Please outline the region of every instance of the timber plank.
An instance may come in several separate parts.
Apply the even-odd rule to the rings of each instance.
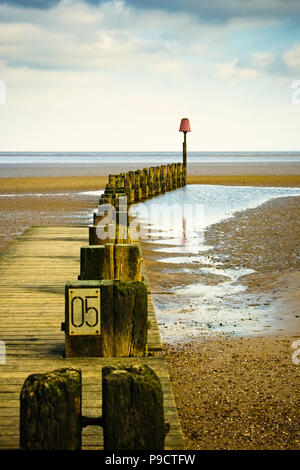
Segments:
[[[88,244],[88,227],[77,227],[30,227],[0,254],[0,339],[6,343],[6,363],[0,366],[0,449],[19,449],[19,398],[21,389],[26,378],[33,373],[40,373],[64,367],[80,368],[82,372],[83,411],[86,416],[100,416],[102,411],[101,369],[105,366],[115,364],[148,364],[157,374],[163,387],[165,419],[172,425],[165,441],[165,449],[184,449],[184,441],[177,413],[166,363],[162,357],[156,356],[129,358],[77,358],[67,359],[63,358],[64,346],[64,333],[60,331],[60,326],[64,319],[64,286],[67,281],[76,280],[79,273],[80,257],[80,248]],[[148,332],[148,348],[153,353],[161,350],[161,338],[152,297],[148,289],[148,316],[151,326]],[[103,449],[103,436],[102,429],[91,425],[83,430],[83,449]],[[145,283],[149,286],[145,265],[142,260],[142,273]]]

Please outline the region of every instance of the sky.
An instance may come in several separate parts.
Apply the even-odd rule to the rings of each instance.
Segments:
[[[192,132],[188,134],[188,151],[300,151],[300,0],[294,0],[88,0],[0,0],[0,151],[181,151],[183,137],[179,130],[180,118],[189,117]]]

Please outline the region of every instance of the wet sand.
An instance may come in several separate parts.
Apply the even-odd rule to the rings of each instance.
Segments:
[[[252,162],[218,162],[204,163],[188,162],[188,183],[192,184],[239,184],[264,185],[281,184],[280,180],[289,185],[295,184],[300,185],[300,162],[294,161],[282,162],[271,161],[267,163],[254,161]],[[4,178],[61,178],[60,187],[64,187],[65,183],[62,178],[76,178],[77,189],[80,189],[84,183],[84,179],[91,178],[91,185],[97,182],[97,178],[102,178],[102,184],[106,184],[105,177],[110,174],[115,174],[120,172],[141,169],[145,167],[154,166],[154,163],[145,163],[141,164],[121,162],[122,163],[66,164],[58,164],[54,165],[46,164],[0,164],[0,185]],[[43,184],[48,184],[45,179]],[[69,184],[74,184],[69,180]]]
[[[49,177],[42,176],[44,177],[0,177],[0,193],[20,193],[43,192],[72,191],[84,191],[104,189],[104,188],[107,183],[107,176],[79,176],[75,177],[67,176],[63,177],[59,176],[54,177],[48,176]]]
[[[169,368],[173,391],[183,429],[187,449],[198,450],[212,449],[243,450],[299,449],[299,365],[294,365],[291,360],[292,349],[291,337],[283,337],[223,339],[216,338],[201,344],[193,343],[180,347],[165,346],[164,352]]]
[[[298,323],[299,319],[300,266],[299,262],[300,230],[300,197],[274,199],[259,208],[241,212],[231,219],[211,227],[206,234],[207,243],[216,247],[210,255],[227,259],[233,266],[244,265],[248,267],[255,266],[256,273],[243,279],[251,295],[267,294],[284,316],[287,311],[294,315],[295,325],[293,333],[286,334],[285,328],[276,335],[264,332],[261,336],[236,338],[229,335],[212,334],[188,344],[172,346],[165,344],[163,353],[168,363],[174,394],[188,449],[292,449],[299,448],[297,421],[299,422],[299,365],[292,363],[293,341],[300,338]],[[1,193],[28,193],[23,196],[6,196],[0,198],[0,249],[30,225],[49,225],[88,224],[88,216],[97,205],[99,197],[92,195],[82,195],[76,190],[100,189],[100,181],[87,178],[71,182],[72,178],[37,178],[11,179],[1,187]],[[193,282],[193,275],[181,277],[175,272],[171,273],[165,272],[157,261],[157,255],[148,244],[144,251],[152,292],[168,292],[171,285]],[[35,191],[47,193],[52,191],[53,195],[45,194],[39,197],[28,194]],[[65,190],[71,192],[62,196],[54,193]],[[209,282],[213,283],[217,280],[212,277]]]
[[[188,184],[204,184],[238,186],[264,186],[277,187],[275,186],[284,187],[300,187],[300,175],[294,174],[279,174],[275,175],[263,174],[238,174],[233,175],[221,174],[211,174],[205,175],[189,174],[187,180]]]
[[[39,226],[48,225],[52,226],[71,225],[87,225],[92,223],[92,212],[96,208],[100,197],[93,193],[82,194],[80,191],[64,191],[60,186],[59,193],[54,191],[51,193],[48,187],[41,191],[42,186],[35,192],[31,185],[26,187],[28,192],[12,195],[7,192],[3,195],[0,191],[0,254],[2,249],[28,228],[32,226]]]
[[[239,279],[248,287],[243,298],[259,308],[271,308],[274,315],[278,320],[275,328],[269,330],[262,325],[256,336],[246,327],[243,337],[211,332],[198,337],[194,342],[180,344],[165,344],[163,353],[168,363],[174,394],[188,449],[299,449],[299,365],[293,364],[292,357],[295,352],[294,342],[300,338],[300,197],[284,197],[269,201],[257,208],[239,212],[232,218],[211,226],[205,231],[205,244],[215,247],[209,252],[213,261],[225,263],[228,268],[255,268],[255,272]],[[195,273],[187,276],[172,272],[172,264],[166,264],[164,270],[157,259],[161,254],[153,251],[158,245],[145,244],[144,253],[152,291],[157,294],[169,294],[172,287],[195,282]],[[198,281],[213,285],[221,281],[213,277],[202,279],[198,277]],[[237,322],[244,322],[246,305],[241,305],[241,315]],[[169,295],[157,295],[158,300],[165,298],[167,303]]]

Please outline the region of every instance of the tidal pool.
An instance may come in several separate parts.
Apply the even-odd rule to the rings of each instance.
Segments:
[[[164,342],[172,343],[189,341],[207,335],[211,332],[235,335],[263,334],[281,326],[279,320],[273,310],[272,300],[268,294],[259,295],[247,292],[247,285],[242,282],[243,277],[255,271],[248,269],[227,269],[225,260],[212,261],[213,247],[204,245],[204,232],[207,227],[222,220],[232,217],[235,212],[256,207],[273,198],[300,195],[300,188],[258,187],[204,185],[189,185],[132,206],[131,212],[141,226],[140,237],[157,255],[163,270],[170,272],[170,265],[176,266],[176,271],[183,280],[181,287],[170,287],[170,295],[153,294],[153,296]],[[200,274],[197,282],[187,285],[184,281],[184,276],[189,273]],[[209,281],[205,281],[205,275],[214,277],[213,286]]]

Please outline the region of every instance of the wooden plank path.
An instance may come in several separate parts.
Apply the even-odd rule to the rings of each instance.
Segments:
[[[103,366],[114,364],[145,364],[154,369],[161,381],[164,394],[165,419],[172,425],[166,438],[165,449],[178,450],[184,449],[183,437],[176,409],[167,367],[164,359],[156,355],[156,351],[161,350],[161,340],[152,298],[148,294],[149,318],[151,325],[148,336],[148,345],[151,356],[140,358],[77,358],[67,359],[63,357],[64,347],[64,334],[60,328],[65,319],[64,304],[64,289],[66,281],[77,280],[80,266],[80,247],[88,244],[88,227],[33,227],[27,230],[3,251],[0,258],[0,340],[6,343],[6,363],[0,366],[0,449],[19,449],[19,395],[24,381],[29,374],[47,372],[58,368],[73,367],[82,369],[83,416],[100,416],[102,396],[101,389],[101,371]],[[94,425],[83,429],[83,449],[103,450],[102,429]],[[143,264],[143,274],[147,284],[147,276]]]

